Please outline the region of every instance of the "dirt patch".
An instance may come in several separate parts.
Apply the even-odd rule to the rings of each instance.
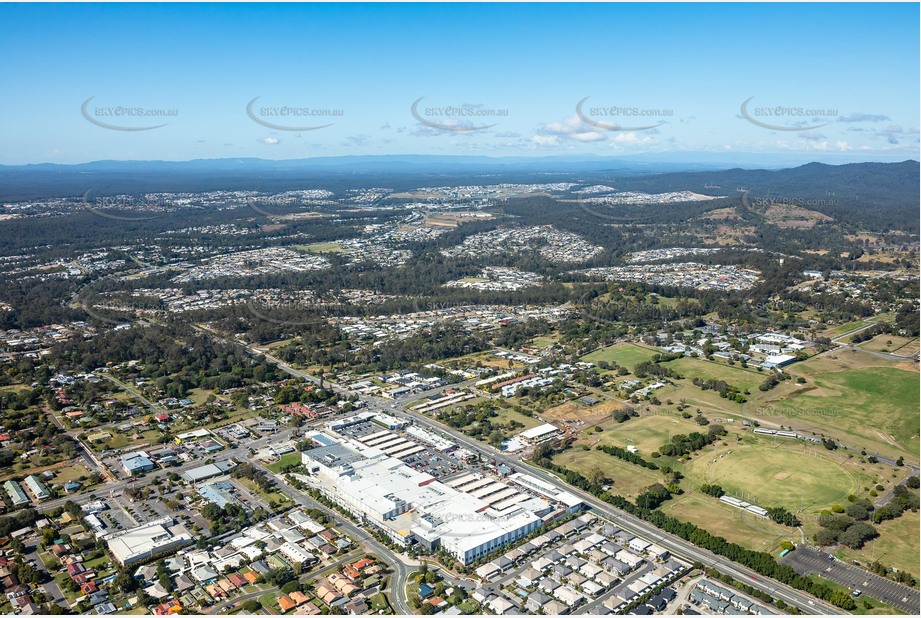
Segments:
[[[786,472],[777,472],[779,473],[775,474],[772,478],[777,481],[781,481],[785,480],[791,476],[791,474]]]
[[[550,422],[554,421],[577,420],[583,421],[587,425],[592,425],[610,418],[612,412],[623,408],[625,404],[615,401],[607,401],[591,406],[586,406],[574,401],[570,401],[545,411],[541,413],[541,417]]]
[[[833,218],[820,212],[794,205],[788,204],[773,204],[767,208],[764,216],[767,223],[776,225],[785,228],[810,228],[820,222],[834,221]]]
[[[698,217],[699,220],[714,220],[718,221],[733,220],[742,220],[741,216],[735,208],[720,208],[706,213]]]

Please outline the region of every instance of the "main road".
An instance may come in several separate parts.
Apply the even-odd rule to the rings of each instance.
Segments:
[[[40,511],[47,512],[65,504],[65,502],[70,501],[80,504],[91,501],[97,497],[102,498],[107,494],[118,493],[134,483],[141,483],[145,484],[156,478],[163,477],[172,472],[180,474],[184,471],[204,465],[202,460],[194,460],[178,466],[158,469],[147,473],[137,481],[126,479],[110,482],[99,488],[86,493],[67,496],[44,502],[37,507]],[[224,459],[232,458],[238,461],[248,461],[250,449],[257,450],[270,441],[279,439],[286,440],[293,431],[289,429],[245,443],[233,448],[225,450],[218,454],[219,458]]]
[[[437,433],[451,437],[456,443],[488,459],[494,459],[513,468],[526,468],[529,473],[559,488],[577,495],[600,514],[628,530],[649,539],[655,539],[656,543],[674,553],[713,568],[722,573],[798,608],[802,612],[808,614],[847,614],[844,610],[775,580],[763,577],[753,570],[733,562],[660,529],[649,523],[609,504],[590,494],[561,481],[557,476],[469,437],[419,414],[390,407],[376,400],[366,399],[370,408],[393,415],[401,415]],[[293,367],[260,349],[236,342],[254,355],[261,355],[289,374],[319,384],[319,378]],[[347,390],[325,380],[334,391],[343,394],[352,394]]]
[[[598,499],[593,495],[563,482],[553,474],[495,449],[420,415],[401,412],[419,424],[433,431],[448,435],[466,448],[496,461],[518,469],[525,468],[528,473],[578,496],[600,514],[623,528],[649,539],[654,539],[656,543],[674,553],[713,568],[742,582],[798,608],[804,613],[817,614],[836,614],[845,613],[841,609],[817,599],[806,593],[771,579],[766,578],[743,566],[716,555],[676,536],[665,532],[649,523]]]
[[[405,588],[409,574],[409,565],[394,553],[349,520],[315,499],[289,484],[283,475],[273,473],[256,462],[250,462],[255,466],[263,470],[277,479],[280,488],[299,505],[308,508],[320,509],[328,515],[337,529],[344,531],[362,547],[374,553],[390,566],[393,574],[390,580],[391,600],[397,614],[412,615],[413,613],[406,600]]]

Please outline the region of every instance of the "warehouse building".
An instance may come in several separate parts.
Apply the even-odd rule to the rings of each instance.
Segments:
[[[133,528],[104,535],[99,538],[106,541],[110,552],[119,564],[126,566],[178,548],[193,543],[194,539],[183,525],[177,524],[172,517],[164,517]]]
[[[121,460],[122,466],[126,473],[131,476],[153,470],[157,465],[149,458],[145,452],[141,451],[133,454],[123,456]]]
[[[554,425],[547,423],[523,431],[518,435],[528,444],[536,444],[559,434],[559,429]]]
[[[236,466],[236,463],[230,460],[226,460],[211,464],[207,464],[202,466],[185,471],[182,475],[186,480],[192,483],[197,483],[219,476],[226,474]]]

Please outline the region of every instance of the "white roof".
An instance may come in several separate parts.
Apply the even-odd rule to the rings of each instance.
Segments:
[[[766,363],[777,364],[789,362],[795,360],[796,356],[781,354],[766,357],[764,362]]]
[[[542,437],[560,431],[557,427],[551,424],[547,423],[521,432],[519,435],[524,438],[530,440]]]
[[[182,525],[173,525],[174,520],[168,516],[128,530],[103,537],[107,542],[109,549],[122,564],[129,563],[134,559],[148,553],[152,555],[171,547],[193,541],[192,537]]]

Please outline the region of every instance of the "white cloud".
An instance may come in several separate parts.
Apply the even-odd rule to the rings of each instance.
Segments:
[[[629,132],[625,133],[618,133],[613,140],[621,144],[638,145],[649,144],[655,140],[650,136],[638,137],[634,132]]]
[[[607,137],[606,133],[591,130],[576,114],[560,122],[550,122],[539,128],[536,135],[532,137],[532,142],[541,145],[558,145],[570,140],[583,143],[605,141]]]
[[[593,132],[574,133],[569,136],[573,139],[582,142],[587,142],[602,141],[606,139],[605,135],[599,132],[591,131]]]
[[[544,130],[550,133],[564,135],[583,132],[586,127],[584,123],[577,115],[573,115],[562,122],[552,122],[545,125]]]
[[[531,137],[531,142],[539,146],[552,146],[559,145],[560,141],[559,136],[555,135],[535,135]]]
[[[280,140],[276,138],[272,137],[267,137],[261,140],[257,140],[265,144],[270,145],[275,145],[280,143]]]

